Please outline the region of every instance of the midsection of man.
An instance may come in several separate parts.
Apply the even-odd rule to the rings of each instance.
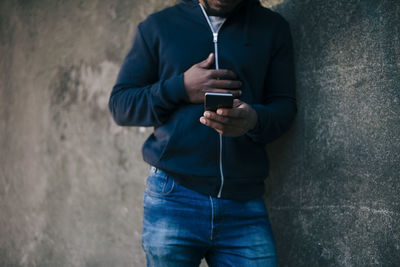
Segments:
[[[181,182],[192,187],[198,182],[199,189],[213,195],[217,194],[219,170],[219,137],[216,131],[198,122],[204,111],[202,104],[189,103],[183,84],[183,73],[193,65],[207,58],[214,50],[213,35],[198,5],[183,3],[152,15],[138,26],[139,43],[132,54],[128,56],[113,92],[137,87],[137,92],[144,97],[131,106],[127,107],[123,114],[135,114],[125,118],[124,125],[134,125],[155,126],[155,131],[144,144],[143,155],[146,162],[176,175]],[[268,174],[268,160],[264,146],[265,142],[275,138],[290,124],[290,116],[295,113],[293,74],[290,64],[278,74],[285,77],[269,77],[271,62],[276,51],[278,41],[287,41],[289,34],[286,23],[279,15],[263,8],[254,0],[241,6],[230,14],[219,32],[218,40],[219,68],[233,70],[241,84],[240,100],[261,110],[268,101],[277,101],[287,106],[288,122],[283,121],[269,134],[261,131],[236,137],[223,137],[223,149],[224,173],[227,186],[232,182],[232,192],[226,192],[225,196],[233,198],[243,190],[241,198],[260,196],[263,192],[261,184]],[[203,189],[201,183],[206,179],[215,179],[215,186]],[[142,88],[154,83],[159,83],[149,89]],[[114,116],[118,116],[117,112],[114,108]],[[244,180],[246,185],[239,182]]]

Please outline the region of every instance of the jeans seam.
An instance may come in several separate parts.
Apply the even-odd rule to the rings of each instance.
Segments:
[[[213,240],[214,224],[214,208],[213,201],[211,196],[209,196],[211,207],[211,227],[210,236],[210,240]]]

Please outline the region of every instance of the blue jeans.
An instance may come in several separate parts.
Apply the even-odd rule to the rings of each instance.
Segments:
[[[205,258],[209,266],[244,266],[248,267],[257,266],[264,267],[277,266],[275,244],[264,202],[261,198],[245,202],[216,198],[198,193],[175,182],[173,178],[159,169],[152,168],[146,182],[146,190],[144,196],[144,209],[142,239],[142,246],[146,255],[147,266],[158,267],[180,267],[199,266],[201,259]]]

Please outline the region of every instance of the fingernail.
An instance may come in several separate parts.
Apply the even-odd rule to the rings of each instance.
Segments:
[[[223,111],[222,113],[222,110],[218,109],[217,112],[218,115],[222,115]]]
[[[202,116],[200,119],[201,123],[205,124],[206,122],[206,121]]]
[[[207,119],[208,118],[210,117],[210,113],[209,112],[205,112],[204,115]]]

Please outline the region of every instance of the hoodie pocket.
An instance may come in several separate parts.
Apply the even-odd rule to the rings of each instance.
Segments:
[[[201,140],[205,138],[207,134],[205,130],[203,125],[198,121],[203,111],[202,105],[192,105],[181,109],[176,113],[174,115],[170,122],[172,124],[170,128],[174,130],[170,133],[170,137],[162,152],[160,159],[163,160],[169,160],[173,158],[188,157],[192,157],[199,152],[199,145],[200,147],[202,142]]]

